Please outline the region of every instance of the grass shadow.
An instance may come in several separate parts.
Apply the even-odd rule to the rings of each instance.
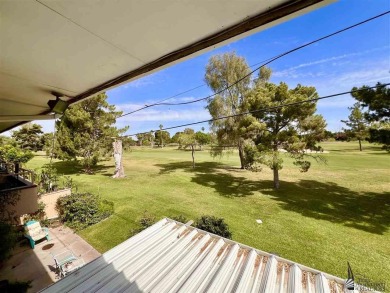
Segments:
[[[280,207],[286,210],[295,212],[307,217],[324,220],[331,222],[338,223],[374,234],[383,234],[390,228],[390,192],[379,193],[369,192],[357,192],[332,182],[322,182],[315,180],[300,180],[296,182],[281,182],[281,187],[278,191],[272,188],[273,184],[272,180],[250,180],[242,176],[233,175],[227,171],[226,165],[215,162],[207,162],[197,163],[197,166],[193,169],[190,162],[174,162],[165,164],[157,164],[156,166],[160,167],[160,174],[168,174],[178,170],[193,173],[191,181],[197,184],[214,189],[220,195],[226,197],[243,197],[252,195],[256,192],[268,195],[274,200],[277,201]]]
[[[85,173],[82,166],[76,161],[56,161],[58,162],[53,162],[52,165],[56,170],[58,174],[68,175],[81,174],[88,174],[86,173]],[[96,166],[92,168],[93,172],[93,174],[101,173],[106,173],[106,170],[112,168],[112,166],[100,165],[96,165]]]

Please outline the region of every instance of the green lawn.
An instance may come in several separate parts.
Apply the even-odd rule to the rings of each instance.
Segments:
[[[79,174],[80,169],[71,163],[61,162],[54,163],[60,173],[71,175],[78,184],[79,190],[96,193],[115,203],[115,215],[100,223],[83,230],[80,234],[100,252],[104,252],[128,238],[132,229],[138,228],[138,221],[146,210],[160,218],[182,214],[191,219],[207,214],[223,217],[230,226],[234,240],[341,277],[346,277],[348,260],[356,274],[364,275],[373,281],[390,283],[390,182],[390,156],[377,146],[365,144],[363,152],[359,152],[357,142],[343,143],[334,142],[321,144],[329,153],[324,155],[329,162],[325,165],[314,163],[308,173],[300,173],[287,156],[284,169],[280,172],[281,188],[276,191],[272,189],[272,172],[266,168],[261,172],[254,173],[240,169],[237,153],[214,161],[207,151],[196,152],[196,169],[191,169],[191,153],[166,147],[165,149],[135,148],[124,156],[126,179],[111,179],[114,169],[113,160],[102,162],[95,175]],[[43,156],[37,156],[27,166],[31,168],[36,168],[49,161]],[[256,224],[255,219],[261,219],[263,224]]]

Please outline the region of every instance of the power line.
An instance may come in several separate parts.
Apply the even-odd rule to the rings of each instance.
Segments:
[[[249,73],[244,76],[233,83],[229,85],[225,88],[211,95],[196,100],[184,102],[176,103],[162,103],[165,101],[196,89],[206,85],[200,85],[194,88],[157,102],[150,105],[145,105],[145,106],[131,112],[122,115],[117,118],[120,118],[151,107],[158,106],[171,106],[191,104],[209,99],[229,89],[239,83],[245,79],[250,76],[261,68],[271,63],[276,60],[281,58],[294,52],[302,49],[313,44],[341,33],[376,19],[390,13],[390,10],[382,13],[350,26],[327,35],[314,40],[310,42],[292,49],[273,57],[261,62],[255,64],[251,66],[261,63],[263,64],[257,67]]]
[[[312,102],[335,97],[347,94],[351,94],[357,92],[363,91],[369,89],[373,89],[379,87],[385,87],[390,85],[390,83],[382,84],[369,87],[366,87],[362,89],[358,89],[339,93],[325,96],[296,102],[284,104],[282,105],[254,110],[236,114],[223,116],[206,120],[184,124],[179,125],[151,131],[143,132],[127,135],[121,137],[128,137],[135,136],[141,134],[147,134],[151,132],[164,131],[179,128],[211,122],[245,115],[261,112],[274,110],[279,109],[285,107],[297,105],[305,103]]]
[[[159,105],[163,102],[170,99],[174,98],[181,95],[195,90],[202,87],[206,86],[206,84],[204,83],[202,84],[187,90],[183,92],[181,92],[167,98],[165,98],[154,103],[149,105],[146,105],[140,108],[127,113],[122,115],[118,117],[118,119],[125,116],[132,114],[145,109],[155,106]],[[272,59],[274,57],[261,61],[249,66],[251,68],[261,63],[267,62],[267,61]]]

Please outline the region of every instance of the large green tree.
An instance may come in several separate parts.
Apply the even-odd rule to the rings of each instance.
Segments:
[[[366,139],[368,135],[368,131],[367,122],[365,118],[364,119],[364,114],[361,110],[361,106],[360,103],[355,103],[353,106],[348,108],[351,111],[349,117],[348,115],[348,120],[340,120],[344,123],[345,123],[348,128],[349,129],[345,129],[345,130],[347,134],[350,138],[355,138],[358,140],[359,144],[359,150],[362,151],[362,146],[361,142]]]
[[[27,150],[37,151],[43,149],[42,134],[43,134],[42,130],[42,126],[34,123],[27,123],[20,127],[20,129],[18,130],[13,131],[12,136],[12,138],[16,141],[20,148]]]
[[[250,76],[245,76],[250,73],[250,69],[245,59],[236,55],[235,53],[227,53],[211,57],[206,67],[205,80],[207,84],[216,95],[208,100],[207,108],[212,118],[216,118],[230,115],[239,114],[242,108],[243,103],[249,90],[251,82]],[[244,140],[239,129],[239,125],[242,118],[239,116],[226,119],[211,121],[211,130],[216,134],[218,145],[233,145],[238,148],[241,165],[243,169],[245,164],[244,151]],[[238,80],[242,80],[229,88],[227,88]],[[224,148],[216,148],[221,150]]]
[[[359,88],[354,87],[351,91],[355,91],[351,95],[360,103],[361,107],[365,108],[366,112],[364,113],[365,117],[371,124],[369,128],[369,137],[368,139],[370,142],[383,144],[383,148],[389,152],[390,152],[390,88],[378,82],[376,88],[370,88],[367,86],[363,86]]]
[[[81,163],[86,173],[91,173],[93,168],[98,162],[101,157],[112,152],[112,138],[116,137],[126,131],[127,127],[119,130],[115,125],[116,119],[123,113],[120,111],[116,111],[115,106],[111,105],[107,102],[107,96],[104,92],[70,107],[56,123],[56,152],[56,156],[65,160],[76,160],[81,157]]]
[[[299,166],[302,172],[307,172],[311,164],[307,157],[310,156],[318,159],[321,157],[309,151],[320,151],[320,148],[316,145],[324,136],[326,124],[322,116],[315,114],[316,110],[316,103],[312,102],[302,103],[290,106],[280,107],[285,104],[304,102],[309,99],[317,97],[316,89],[314,87],[298,85],[294,88],[290,89],[286,83],[275,84],[268,81],[270,75],[270,71],[263,71],[257,80],[253,90],[246,100],[245,105],[245,109],[251,111],[258,110],[264,108],[265,110],[254,113],[244,118],[241,125],[249,137],[252,137],[253,145],[247,145],[245,149],[247,160],[247,167],[252,168],[257,164],[262,164],[267,166],[273,170],[273,174],[274,188],[279,188],[279,171],[283,166],[282,150],[294,159],[294,163]]]

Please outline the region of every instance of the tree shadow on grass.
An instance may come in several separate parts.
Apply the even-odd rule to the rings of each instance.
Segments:
[[[72,175],[77,174],[77,175],[84,174],[88,174],[86,173],[85,173],[83,167],[76,161],[59,161],[51,163],[53,164],[51,165],[56,169],[58,174],[68,175]],[[93,172],[93,174],[102,173],[107,173],[107,171],[105,170],[112,168],[112,166],[100,165],[98,165],[92,168]]]
[[[272,189],[273,183],[271,180],[261,180],[256,181],[250,180],[242,176],[233,175],[227,171],[227,166],[214,162],[198,163],[195,169],[190,167],[190,162],[177,162],[172,163],[155,165],[161,168],[160,174],[165,174],[180,170],[194,174],[190,180],[197,184],[212,188],[220,195],[226,197],[243,197],[252,195],[256,192],[268,195],[274,200],[278,202],[280,207],[286,210],[296,212],[304,216],[341,224],[375,234],[382,234],[386,232],[390,226],[390,192],[379,193],[371,192],[358,192],[339,185],[333,182],[322,182],[314,180],[300,180],[296,182],[281,182],[281,188],[277,190]]]

